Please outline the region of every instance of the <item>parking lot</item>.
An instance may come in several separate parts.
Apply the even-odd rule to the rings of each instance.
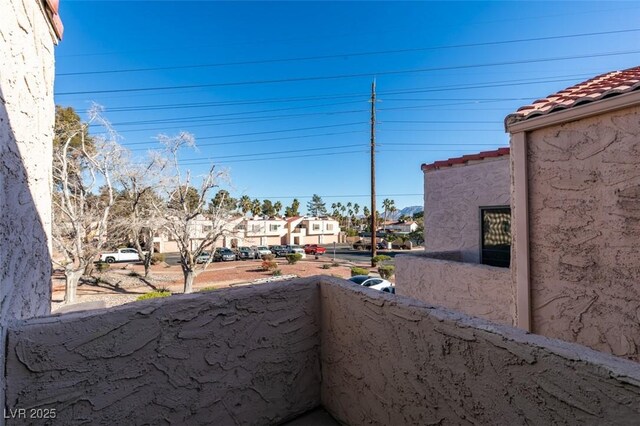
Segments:
[[[336,244],[335,249],[335,258],[338,260],[342,260],[352,262],[367,262],[371,259],[370,251],[353,249],[351,245],[343,244]],[[393,258],[398,254],[405,254],[417,251],[422,251],[424,247],[418,247],[411,250],[378,250],[378,254],[388,255]],[[166,262],[171,265],[178,264],[180,258],[179,253],[166,253]],[[326,253],[320,256],[325,259],[334,259],[334,249],[332,244],[322,245],[327,249]],[[313,258],[313,255],[306,255],[309,257]]]

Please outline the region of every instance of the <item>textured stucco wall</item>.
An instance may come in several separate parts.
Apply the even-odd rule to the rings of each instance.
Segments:
[[[411,297],[427,303],[442,306],[468,314],[508,325],[514,325],[514,300],[515,294],[509,269],[476,264],[458,262],[431,258],[428,253],[396,256],[396,294]]]
[[[300,280],[229,289],[144,302],[107,310],[27,320],[10,328],[8,354],[8,408],[56,408],[57,418],[52,424],[274,424],[321,404],[344,424],[408,425],[413,424],[636,424],[640,414],[640,371],[636,363],[573,344],[534,335],[403,297],[361,288],[347,281],[325,276]],[[42,419],[18,419],[9,424],[43,424]]]
[[[51,172],[51,155],[54,119],[53,87],[54,71],[54,45],[49,24],[38,0],[1,0],[0,5],[0,241],[0,352],[0,365],[4,365],[4,338],[7,323],[13,319],[27,318],[49,313],[50,307],[50,278],[51,274],[50,247],[51,203],[50,198]],[[0,378],[0,399],[3,399],[4,384]]]
[[[582,346],[528,334],[512,327],[494,325],[479,319],[472,319],[442,308],[433,308],[412,299],[370,291],[345,282],[321,286],[322,314],[322,400],[325,407],[337,420],[350,425],[461,425],[482,424],[522,425],[580,424],[599,425],[637,425],[640,414],[640,372],[636,363],[593,351]]]
[[[126,424],[255,425],[277,424],[289,416],[299,414],[319,405],[320,389],[319,346],[320,342],[319,291],[315,280],[307,280],[251,286],[142,302],[113,309],[30,320],[9,329],[7,368],[7,405],[10,409],[23,407],[56,408],[56,424],[122,425]],[[42,420],[26,419],[28,424],[42,424]],[[24,420],[7,423],[24,424]]]
[[[530,259],[533,329],[535,333],[577,342],[597,349],[640,361],[640,263],[638,247],[640,237],[640,106],[533,132],[528,137]]]
[[[424,200],[425,251],[447,251],[456,250],[460,251],[465,262],[478,263],[480,259],[480,218],[479,207],[510,205],[510,185],[509,156],[490,158],[473,163],[424,172]]]

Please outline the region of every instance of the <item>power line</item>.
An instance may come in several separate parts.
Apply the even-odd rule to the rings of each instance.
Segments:
[[[542,41],[593,36],[618,34],[634,32],[640,31],[640,29],[631,29],[563,35],[518,39],[464,44],[426,47],[387,50],[363,52],[354,52],[338,54],[313,56],[256,60],[202,64],[152,67],[109,70],[99,70],[63,73],[57,73],[58,77],[70,76],[89,75],[123,73],[128,73],[184,69],[205,68],[258,64],[294,62],[337,58],[369,56],[390,54],[420,52],[438,50],[499,45],[538,41]]]
[[[144,124],[182,122],[198,121],[198,119],[209,119],[217,121],[224,120],[242,119],[244,115],[255,114],[266,112],[271,112],[304,109],[319,107],[334,106],[357,103],[362,103],[359,101],[349,101],[347,102],[313,105],[297,107],[292,107],[271,109],[252,111],[239,112],[219,114],[214,114],[186,117],[166,118],[160,119],[110,123],[113,125],[133,125]],[[300,115],[334,114],[342,112],[340,111],[327,111],[323,112],[317,112],[305,114],[297,114]],[[248,117],[251,118],[264,118],[283,117],[282,115],[280,116],[268,116]],[[355,110],[355,112],[361,112],[361,110]],[[353,112],[353,110],[344,112]],[[285,115],[289,117],[293,115]]]
[[[220,142],[199,144],[196,145],[197,148],[209,146],[236,145],[258,143],[262,142],[277,141],[295,139],[300,139],[320,137],[329,136],[335,136],[347,134],[361,133],[365,132],[362,129],[357,131],[336,132],[324,133],[317,133],[310,135],[304,135],[285,137],[268,138],[245,141],[224,142]],[[135,149],[130,149],[130,151],[148,151],[150,148],[133,148]],[[139,142],[134,144],[159,143],[156,141],[151,141],[149,142]]]
[[[363,101],[367,100],[366,94],[339,94],[323,96],[272,98],[248,100],[210,102],[165,104],[155,105],[143,105],[119,107],[111,107],[107,109],[108,113],[171,109],[182,109],[199,108],[274,103],[302,102],[316,100],[339,99],[361,97]],[[578,78],[590,76],[594,73],[570,74],[540,77],[526,79],[504,80],[462,85],[452,85],[408,88],[383,91],[379,91],[380,94],[393,96],[402,94],[425,93],[436,91],[499,87],[503,86],[529,84],[572,81]],[[454,100],[483,102],[488,101],[528,100],[536,95],[530,97],[506,98],[419,98],[424,101],[447,101]],[[414,101],[418,98],[395,98],[387,96],[384,101]],[[344,103],[358,103],[362,101],[350,101]],[[312,106],[305,106],[296,108],[306,108]]]
[[[236,134],[226,135],[221,135],[202,137],[196,139],[202,140],[211,139],[228,138],[232,137],[245,136],[267,134],[290,132],[304,130],[309,130],[325,128],[343,127],[364,124],[367,122],[351,122],[353,123],[348,123],[329,125],[308,127],[292,129],[287,129],[267,131]],[[130,142],[125,145],[136,145],[154,143],[152,142]]]
[[[350,145],[334,146],[302,149],[281,151],[265,152],[247,154],[243,154],[220,156],[216,156],[215,159],[237,158],[242,157],[259,156],[285,154],[289,153],[306,152],[318,151],[334,149],[338,149],[358,147],[366,147],[366,144],[352,144]],[[197,162],[188,164],[208,164],[209,162],[214,160],[214,158],[210,158],[205,160],[199,159],[186,159],[181,161],[181,163],[192,161],[196,161]]]
[[[251,198],[268,199],[290,199],[299,198],[304,199],[313,197],[313,195],[287,195],[285,196],[251,196]],[[322,198],[357,198],[370,197],[370,194],[347,194],[343,195],[318,195]],[[424,195],[421,193],[402,193],[398,194],[378,194],[379,197],[385,197],[408,196],[419,196]]]
[[[190,103],[167,104],[153,105],[144,105],[108,108],[108,112],[117,112],[140,111],[148,110],[169,109],[195,108],[217,106],[229,106],[254,104],[273,103],[300,102],[315,100],[321,100],[347,98],[362,97],[366,100],[366,94],[335,94],[337,95],[319,96],[296,97],[278,98],[271,98],[252,100],[226,101],[214,102]]]
[[[87,94],[145,92],[148,91],[216,87],[251,85],[284,83],[308,81],[329,80],[365,77],[387,75],[409,74],[458,69],[467,69],[500,66],[549,62],[611,56],[633,54],[640,53],[640,50],[631,50],[629,51],[608,52],[580,55],[512,61],[506,61],[478,64],[472,64],[453,66],[436,67],[402,70],[381,71],[325,76],[314,76],[265,80],[240,81],[236,82],[214,83],[187,85],[149,87],[139,88],[111,89],[84,91],[66,92],[56,93],[55,96],[62,96]]]

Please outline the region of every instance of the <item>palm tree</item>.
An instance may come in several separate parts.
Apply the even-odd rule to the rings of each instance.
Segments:
[[[252,210],[252,203],[251,199],[247,195],[243,195],[239,200],[238,204],[238,208],[240,209],[243,214],[243,216],[247,216],[245,215]]]
[[[251,211],[254,217],[259,216],[262,211],[262,204],[259,199],[255,199],[252,201],[251,210]]]
[[[386,225],[388,213],[393,207],[395,212],[394,201],[394,200],[389,199],[385,199],[382,204],[384,209],[384,218],[383,227],[385,231],[386,229]]]

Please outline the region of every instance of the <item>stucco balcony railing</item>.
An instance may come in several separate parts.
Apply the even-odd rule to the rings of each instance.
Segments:
[[[474,263],[463,262],[461,253],[457,251],[425,252],[396,256],[396,292],[401,295],[415,298],[424,302],[442,306],[503,324],[514,325],[515,311],[514,304],[515,290],[513,286],[510,269]]]
[[[55,409],[53,424],[112,424],[267,425],[283,422],[321,406],[339,422],[350,425],[483,424],[636,424],[640,414],[640,370],[637,364],[579,346],[534,335],[399,296],[364,289],[343,280],[322,276],[292,281],[236,288],[134,303],[111,309],[38,318],[13,324],[8,331],[6,409]],[[7,418],[8,424],[43,424],[39,417]]]

